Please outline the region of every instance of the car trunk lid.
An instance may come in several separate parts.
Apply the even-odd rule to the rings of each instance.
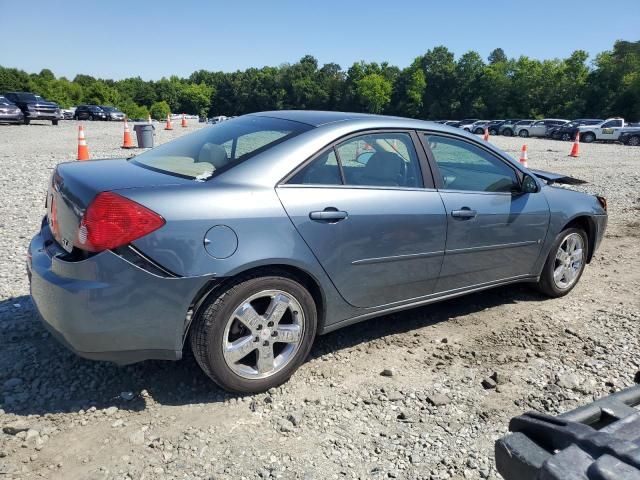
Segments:
[[[48,224],[56,241],[68,252],[72,252],[77,239],[80,223],[86,209],[98,193],[107,191],[120,190],[141,187],[157,187],[192,183],[192,181],[152,171],[136,165],[124,159],[116,160],[100,160],[85,162],[73,162],[61,164],[55,169],[48,190],[46,202]]]

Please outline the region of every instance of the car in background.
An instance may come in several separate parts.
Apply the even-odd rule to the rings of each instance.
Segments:
[[[490,135],[500,135],[501,129],[504,125],[512,125],[520,119],[506,119],[504,120],[493,120],[489,122],[488,129]]]
[[[620,134],[617,140],[625,145],[632,146],[640,146],[640,126],[636,127],[624,128]]]
[[[482,134],[485,128],[489,122],[488,120],[477,120],[470,124],[462,124],[458,127],[464,130],[476,134]]]
[[[74,115],[74,120],[88,120],[92,121],[97,120],[108,120],[108,116],[106,112],[100,107],[96,105],[81,105],[76,108]]]
[[[624,128],[628,126],[623,118],[617,117],[606,119],[606,120],[599,124],[579,127],[580,137],[580,142],[589,143],[596,141],[617,141]]]
[[[522,127],[529,126],[535,122],[535,120],[527,119],[522,119],[520,120],[513,120],[512,123],[506,122],[499,127],[498,134],[506,136],[514,136],[516,128],[521,126]]]
[[[72,107],[68,108],[62,108],[61,111],[61,119],[67,120],[71,120],[74,118],[74,114],[76,109],[76,107]]]
[[[61,118],[61,114],[60,109],[57,103],[48,101],[42,97],[29,92],[7,92],[2,95],[21,109],[24,116],[23,123],[28,124],[33,120],[47,120],[51,121],[53,125],[58,125],[58,122]]]
[[[449,120],[451,121],[447,121],[443,124],[445,125],[453,127],[458,127],[461,125],[461,121],[455,120]]]
[[[105,112],[107,116],[106,120],[115,121],[124,121],[126,117],[124,113],[115,107],[111,106],[105,106],[101,105],[100,108]]]
[[[480,119],[474,118],[466,118],[459,121],[458,129],[459,128],[460,128],[467,131],[471,131],[469,129],[473,123],[474,123]]]
[[[216,124],[227,120],[231,117],[229,117],[222,115],[220,116],[216,116],[209,119],[207,123],[210,124]]]
[[[51,333],[81,356],[124,364],[150,359],[179,360],[187,342],[202,370],[222,387],[239,393],[262,392],[286,382],[308,356],[316,336],[371,318],[506,284],[529,282],[549,297],[563,297],[576,286],[604,236],[607,222],[606,199],[553,185],[567,176],[529,170],[499,149],[466,132],[415,119],[334,112],[274,111],[251,114],[207,127],[128,159],[58,163],[48,183],[44,218],[30,244],[26,262],[34,305]]]
[[[19,107],[5,97],[0,95],[0,123],[23,123],[24,119],[24,115]]]
[[[574,140],[578,131],[580,126],[601,124],[604,120],[600,119],[576,119],[565,124],[550,128],[547,133],[547,136],[555,140],[562,140],[567,141]]]
[[[565,124],[569,122],[569,120],[563,119],[541,119],[543,120],[538,120],[527,126],[525,125],[520,125],[515,127],[514,134],[523,138],[530,137],[545,137],[548,129],[557,126]]]

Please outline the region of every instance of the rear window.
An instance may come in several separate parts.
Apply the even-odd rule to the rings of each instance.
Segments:
[[[196,132],[160,146],[135,157],[131,161],[136,164],[154,170],[186,178],[205,180],[242,162],[313,127],[306,124],[282,119],[252,116],[245,116],[206,127]]]

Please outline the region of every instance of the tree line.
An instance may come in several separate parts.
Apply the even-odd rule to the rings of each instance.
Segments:
[[[200,116],[237,115],[258,111],[284,109],[314,109],[380,113],[426,119],[493,118],[540,118],[544,116],[565,118],[622,116],[634,122],[640,118],[640,42],[616,41],[611,50],[599,53],[589,62],[588,54],[581,50],[574,51],[568,58],[540,60],[527,57],[509,58],[501,48],[494,49],[485,61],[476,51],[470,51],[457,58],[446,46],[437,46],[418,57],[405,69],[387,63],[357,62],[344,71],[337,63],[319,64],[313,56],[307,55],[295,63],[229,72],[199,70],[184,78],[173,76],[155,81],[145,81],[138,77],[116,80],[102,79],[80,74],[71,80],[56,76],[49,68],[33,74],[14,68],[0,67],[0,91],[30,91],[67,107],[80,104],[116,105],[131,118],[146,118],[147,113],[160,120],[169,112],[195,114]]]

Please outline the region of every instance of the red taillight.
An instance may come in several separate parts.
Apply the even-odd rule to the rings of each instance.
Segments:
[[[112,192],[102,192],[97,195],[87,209],[81,221],[76,241],[76,246],[81,249],[95,252],[114,248],[125,245],[137,239],[154,231],[164,225],[165,221],[160,215],[133,201]]]

